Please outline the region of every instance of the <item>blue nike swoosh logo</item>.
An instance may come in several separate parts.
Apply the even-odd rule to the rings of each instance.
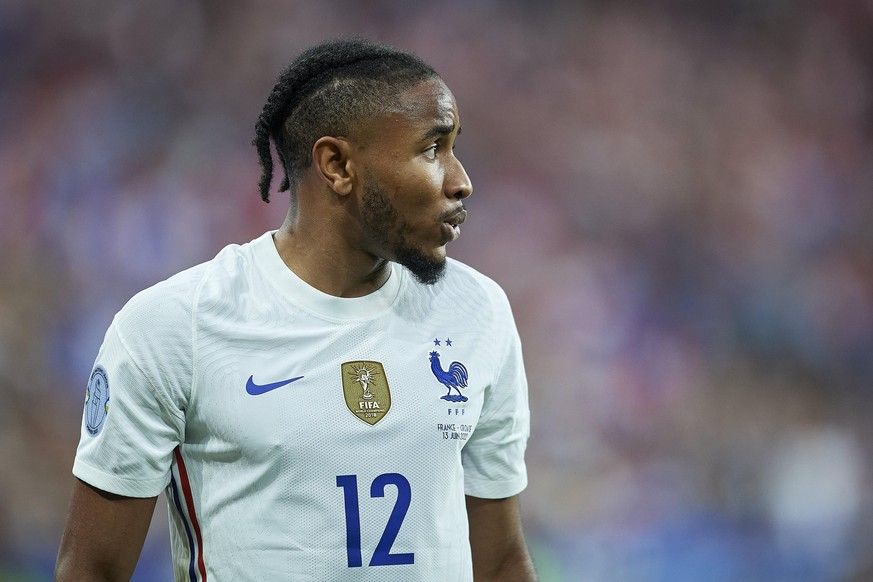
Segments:
[[[292,383],[303,378],[304,376],[295,377],[287,380],[261,385],[257,384],[253,381],[253,375],[249,377],[246,386],[247,393],[254,396],[263,394]]]

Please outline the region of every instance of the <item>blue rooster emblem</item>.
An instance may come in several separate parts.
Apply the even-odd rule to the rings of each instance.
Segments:
[[[467,369],[462,363],[455,361],[449,365],[448,371],[443,371],[440,360],[440,354],[436,351],[431,351],[430,355],[431,369],[436,379],[448,388],[448,394],[441,396],[442,399],[453,402],[465,402],[469,399],[462,394],[460,388],[467,388],[468,373]],[[452,388],[458,393],[454,395],[452,393]]]

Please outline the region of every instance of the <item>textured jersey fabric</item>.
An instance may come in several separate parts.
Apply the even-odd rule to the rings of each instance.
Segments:
[[[125,496],[152,497],[166,489],[171,519],[171,541],[177,580],[473,580],[464,494],[497,499],[518,494],[527,484],[523,456],[529,429],[527,389],[519,339],[506,296],[495,282],[456,261],[449,260],[445,277],[433,287],[420,284],[404,269],[395,265],[387,282],[378,291],[360,298],[336,298],[310,287],[285,266],[269,233],[250,243],[225,247],[213,260],[183,272],[136,295],[114,318],[99,352],[89,384],[74,474],[97,488]]]

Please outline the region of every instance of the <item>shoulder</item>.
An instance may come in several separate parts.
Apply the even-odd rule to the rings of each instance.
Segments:
[[[205,295],[214,295],[232,298],[234,289],[240,280],[245,280],[246,267],[249,263],[247,249],[250,244],[240,245],[233,244],[226,247],[210,260],[182,271],[141,291],[132,297],[116,316],[113,324],[124,337],[134,331],[139,335],[158,330],[173,331],[176,336],[190,330],[190,325]]]
[[[153,326],[161,321],[184,319],[190,317],[192,309],[192,299],[210,263],[203,263],[174,275],[139,292],[131,298],[117,314],[113,323],[123,330]]]
[[[446,284],[440,302],[449,305],[456,319],[465,321],[482,330],[486,330],[503,339],[497,344],[503,346],[500,352],[505,353],[520,342],[517,327],[508,297],[504,290],[497,282],[473,268],[459,261],[450,259],[447,268],[446,275],[441,283]]]
[[[505,292],[497,282],[473,268],[457,260],[447,259],[445,275],[434,285],[422,284],[409,274],[405,277],[409,291],[405,295],[405,299],[400,305],[400,310],[408,319],[421,321],[429,319],[445,323],[450,322],[454,326],[461,324],[468,329],[476,329],[486,333],[491,332],[501,334],[515,328],[512,312]]]
[[[468,300],[502,310],[510,310],[509,301],[505,292],[497,282],[470,266],[460,261],[449,258],[447,262],[446,275],[439,285],[444,286],[444,291],[450,293],[459,293]]]

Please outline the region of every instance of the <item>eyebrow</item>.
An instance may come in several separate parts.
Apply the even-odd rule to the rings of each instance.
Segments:
[[[423,140],[429,140],[441,136],[449,135],[453,132],[455,128],[454,124],[443,124],[441,125],[437,125],[432,128],[424,135]],[[461,127],[459,125],[457,134],[460,135],[461,131]]]

